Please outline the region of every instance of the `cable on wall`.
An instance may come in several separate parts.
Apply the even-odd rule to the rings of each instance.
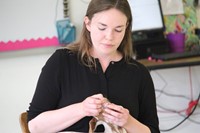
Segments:
[[[64,18],[70,17],[69,16],[69,7],[68,0],[63,0],[63,10]]]
[[[58,6],[59,0],[56,1],[55,12],[54,23],[56,24],[57,17],[58,11]]]
[[[190,117],[194,112],[198,104],[197,104],[196,104],[192,110],[189,115],[188,115],[181,121],[177,124],[171,128],[167,129],[162,129],[159,131],[166,132],[170,131],[178,127],[179,126],[188,119],[190,118]],[[199,102],[200,96],[200,92],[199,95],[196,101],[197,101],[197,103]]]
[[[87,4],[92,0],[79,0],[82,2],[86,4]]]
[[[160,93],[159,97],[160,95],[161,97],[161,93],[166,95],[174,97],[178,97],[190,100],[189,104],[188,102],[188,107],[185,109],[177,111],[176,110],[168,109],[162,106],[157,103],[157,107],[158,107],[164,110],[164,111],[160,111],[160,112],[164,112],[165,111],[166,112],[176,113],[185,118],[178,123],[172,127],[167,129],[160,129],[160,131],[165,132],[171,131],[172,130],[176,128],[181,125],[181,124],[187,120],[188,120],[196,124],[200,124],[200,123],[191,119],[190,116],[193,115],[193,114],[196,109],[196,108],[198,105],[200,97],[200,92],[197,99],[195,101],[193,95],[192,77],[191,67],[189,67],[189,77],[190,89],[191,97],[189,98],[185,96],[181,95],[177,95],[166,93],[164,90],[165,87],[160,90],[155,90]],[[158,76],[161,78],[166,84],[166,82],[162,76],[160,75]],[[186,117],[180,113],[184,112],[186,113]]]

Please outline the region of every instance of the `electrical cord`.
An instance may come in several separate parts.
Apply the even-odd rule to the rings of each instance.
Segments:
[[[193,114],[195,110],[198,105],[198,104],[200,97],[200,92],[199,95],[197,99],[198,100],[194,100],[197,101],[195,103],[197,104],[193,104],[193,108],[192,109],[190,113],[189,111],[189,114],[181,121],[177,124],[171,128],[167,129],[160,129],[160,131],[165,132],[166,132],[170,131],[176,128],[188,119],[189,119],[189,117]]]
[[[163,110],[165,111],[158,111],[160,110],[157,111],[162,112],[166,111],[165,112],[167,113],[178,113],[179,114],[186,111],[186,109],[179,110],[179,111],[171,109],[166,108],[158,104],[157,103],[157,107],[161,108]]]
[[[186,95],[179,95],[168,93],[162,90],[156,89],[154,90],[157,92],[159,92],[166,95],[167,96],[176,97],[183,98],[189,100],[190,100],[190,98],[185,96]]]
[[[163,91],[160,91],[159,95],[155,97],[157,98],[155,99],[157,99],[161,96],[164,91],[165,87],[166,89],[167,84],[166,80],[156,71],[154,71],[157,75],[164,83],[164,85],[161,90]]]
[[[197,99],[198,100],[193,100],[192,80],[191,71],[191,67],[189,67],[190,86],[191,90],[191,98],[187,97],[183,95],[177,95],[168,93],[164,91],[164,90],[167,85],[167,83],[163,77],[157,72],[156,73],[162,81],[164,81],[165,84],[160,91],[160,89],[155,89],[156,92],[159,92],[159,95],[155,98],[159,98],[162,94],[166,94],[164,95],[169,96],[183,98],[191,101],[188,103],[188,107],[186,109],[177,111],[176,110],[168,109],[162,106],[157,103],[157,107],[158,107],[164,110],[163,112],[165,111],[169,113],[169,112],[174,113],[176,113],[183,117],[184,117],[184,119],[174,126],[170,128],[166,129],[160,129],[160,131],[165,132],[171,131],[172,130],[176,128],[181,125],[181,124],[187,120],[188,120],[196,124],[200,124],[200,122],[194,120],[190,118],[191,114],[192,116],[195,110],[196,110],[197,106],[199,106],[200,93],[199,91],[199,95]],[[187,116],[185,117],[186,116],[180,113],[185,112]]]
[[[86,4],[87,4],[92,0],[82,0],[80,1]]]
[[[59,0],[56,1],[55,10],[54,23],[56,24],[57,19],[58,9]]]
[[[157,108],[158,107],[163,110],[158,110],[158,112],[165,113],[169,113],[176,114],[180,115],[180,116],[185,118],[185,115],[181,113],[183,113],[186,112],[187,108],[185,109],[179,110],[179,111],[171,109],[166,108],[159,104],[157,104]],[[190,118],[188,120],[196,124],[200,124],[200,121],[196,121]],[[196,115],[200,115],[200,112],[196,112],[198,113],[193,114],[193,116]],[[200,106],[199,104],[196,106]]]
[[[191,118],[189,118],[187,119],[193,123],[198,124],[200,125],[200,121],[196,121]],[[179,113],[179,115],[185,118],[185,116]],[[200,115],[200,113],[196,113],[198,114],[193,114],[193,116],[196,115]]]

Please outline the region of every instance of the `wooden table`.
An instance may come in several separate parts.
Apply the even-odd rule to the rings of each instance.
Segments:
[[[151,60],[151,61],[147,59],[142,59],[138,60],[139,62],[143,64],[150,70],[162,69],[169,68],[182,67],[187,66],[191,66],[200,65],[200,56],[196,56],[198,57],[191,57],[179,59],[164,61],[157,61]]]

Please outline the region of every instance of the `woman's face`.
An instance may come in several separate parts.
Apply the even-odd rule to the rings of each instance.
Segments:
[[[125,34],[127,22],[127,18],[123,13],[116,9],[111,9],[109,10],[100,12],[95,14],[91,20],[88,19],[88,17],[85,17],[85,22],[87,30],[91,33],[90,34],[93,45],[92,49],[95,54],[102,55],[107,55],[116,54],[118,48]]]

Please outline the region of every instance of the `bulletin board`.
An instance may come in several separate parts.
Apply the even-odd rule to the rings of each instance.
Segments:
[[[176,32],[180,30],[181,28],[181,32],[185,32],[186,34],[185,46],[186,50],[191,50],[195,45],[199,45],[198,42],[199,41],[197,35],[195,35],[195,29],[197,26],[196,10],[193,3],[195,1],[193,0],[181,0],[183,3],[183,8],[184,12],[179,14],[173,15],[164,15],[164,20],[166,28],[165,33],[167,34],[171,32]]]
[[[55,23],[56,19],[60,18],[59,17],[59,11],[55,11],[59,9],[58,4],[58,0],[36,0],[32,1],[22,0],[1,0],[0,3],[0,19],[0,52],[23,49],[38,47],[55,46],[59,44],[57,34]],[[61,9],[61,13],[63,16],[63,10]],[[62,1],[60,1],[62,7]]]

